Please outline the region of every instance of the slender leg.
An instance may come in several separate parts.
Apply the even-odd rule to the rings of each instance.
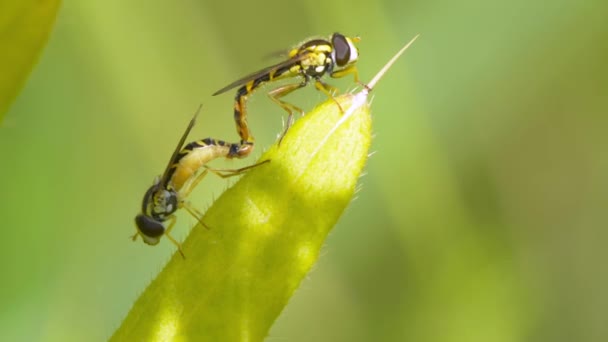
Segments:
[[[181,198],[186,198],[189,193],[208,172],[212,172],[222,178],[226,178],[238,175],[250,169],[266,163],[271,161],[269,160],[264,160],[264,161],[238,169],[214,169],[204,165],[203,166],[205,169],[193,182],[190,189],[188,189],[187,194]],[[188,201],[184,201],[180,203],[180,207],[185,208],[187,212],[197,220],[201,225],[207,229],[211,228],[203,222],[202,217],[205,216]],[[165,234],[166,235],[169,231],[169,227]]]
[[[367,84],[363,83],[359,80],[359,76],[357,67],[354,65],[352,65],[344,69],[331,73],[330,77],[335,78],[340,78],[349,75],[349,74],[353,74],[354,81],[361,86],[365,88],[369,91],[370,90]]]
[[[239,175],[255,167],[259,166],[268,162],[270,162],[270,160],[264,160],[264,161],[241,168],[237,169],[215,169],[205,165],[204,167],[208,170],[207,171],[211,172],[222,178],[227,178]]]
[[[276,103],[288,112],[288,118],[285,127],[284,131],[281,135],[279,139],[279,145],[288,130],[293,123],[293,111],[297,111],[304,115],[303,110],[291,104],[284,101],[280,100],[280,98],[294,91],[303,87],[308,83],[308,79],[305,78],[302,82],[295,84],[291,84],[280,87],[269,92],[268,95],[272,101]]]
[[[139,231],[135,231],[137,232],[133,235],[129,237],[132,239],[132,241],[136,241],[137,237],[140,235]]]
[[[189,194],[205,176],[209,171],[223,178],[226,178],[240,174],[252,168],[268,162],[271,160],[266,160],[261,162],[238,169],[230,170],[232,169],[214,169],[204,165],[205,170],[194,179],[185,189],[183,193],[180,193],[180,198],[187,198]],[[203,226],[207,229],[211,229],[202,221],[203,214],[197,209],[187,201],[180,202],[180,207],[185,208],[187,212],[191,215]]]
[[[180,199],[181,198],[187,198],[191,192],[200,182],[207,174],[208,172],[209,171],[205,170],[202,172],[193,180],[184,185],[182,189],[179,194]]]
[[[180,205],[181,207],[185,208],[187,212],[197,220],[201,225],[207,229],[211,228],[205,224],[202,219],[203,215],[199,210],[194,207],[191,203],[187,201],[183,201]]]
[[[317,89],[321,91],[334,101],[342,113],[344,113],[344,111],[341,106],[335,98],[332,93],[337,91],[336,87],[331,86],[317,78],[316,80],[315,78],[315,86]]]
[[[351,66],[345,68],[331,73],[330,76],[333,78],[340,78],[345,76],[349,74],[353,74],[354,81],[357,83],[361,84],[359,80],[358,70],[356,66],[355,65],[351,65]]]
[[[174,226],[176,221],[176,217],[172,214],[169,218],[170,222],[164,234],[177,248],[182,257],[185,259],[185,255],[181,247],[181,244],[176,241],[170,234],[171,231]]]

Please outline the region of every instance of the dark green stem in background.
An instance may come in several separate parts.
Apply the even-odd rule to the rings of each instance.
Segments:
[[[23,86],[28,76],[35,65],[46,43],[54,24],[57,12],[60,5],[60,0],[22,0],[18,1],[0,1],[0,125],[5,114]]]

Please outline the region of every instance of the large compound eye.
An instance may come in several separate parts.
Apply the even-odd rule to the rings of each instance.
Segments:
[[[144,241],[148,244],[154,245],[158,243],[160,239],[159,238],[164,234],[165,230],[164,225],[160,222],[152,218],[142,214],[138,214],[135,219],[136,224],[143,237]]]
[[[344,66],[350,61],[351,49],[350,45],[346,37],[338,33],[334,33],[331,39],[333,47],[335,54],[335,61],[338,66]]]

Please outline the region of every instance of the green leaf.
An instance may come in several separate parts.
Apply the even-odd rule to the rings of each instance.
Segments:
[[[337,98],[342,107],[352,111],[348,119],[337,125],[344,116],[332,100],[325,102],[299,120],[291,127],[279,146],[272,146],[259,160],[272,160],[251,170],[221,196],[207,212],[203,220],[211,229],[196,226],[183,244],[186,260],[176,254],[138,300],[112,340],[116,341],[159,340],[258,341],[263,339],[295,290],[317,259],[319,251],[328,233],[335,224],[352,198],[367,157],[371,136],[371,122],[367,102],[359,101],[358,107],[351,107],[355,95],[345,95]]]
[[[9,107],[23,85],[27,77],[38,59],[40,53],[46,42],[53,25],[60,2],[59,0],[22,0],[18,1],[0,1],[0,123]]]

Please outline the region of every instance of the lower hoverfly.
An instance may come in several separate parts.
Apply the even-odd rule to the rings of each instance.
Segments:
[[[170,234],[176,220],[174,213],[178,208],[183,208],[202,224],[207,227],[202,221],[202,213],[189,203],[186,199],[190,193],[209,171],[224,178],[238,175],[246,171],[269,161],[269,160],[238,169],[230,170],[222,170],[209,168],[206,164],[215,159],[223,157],[228,158],[241,158],[249,154],[251,146],[226,142],[209,138],[194,141],[184,145],[186,139],[194,124],[201,107],[199,107],[182,136],[162,176],[156,178],[153,185],[147,190],[143,198],[141,212],[135,218],[137,232],[131,237],[135,241],[139,235],[147,245],[157,245],[164,234],[178,249],[181,255],[184,256],[181,246]],[[165,226],[166,221],[170,222]]]

